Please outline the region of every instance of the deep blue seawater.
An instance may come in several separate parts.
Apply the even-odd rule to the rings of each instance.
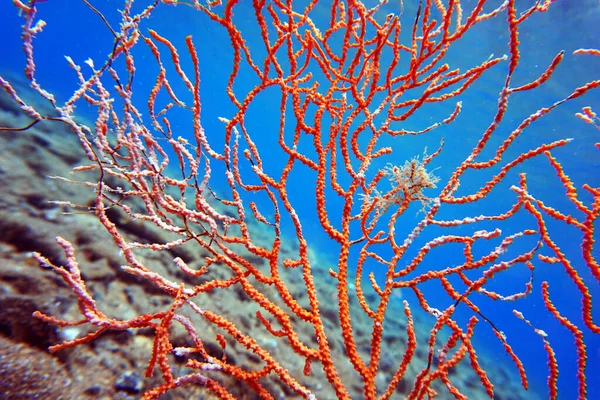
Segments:
[[[550,81],[534,91],[511,97],[507,114],[479,159],[487,160],[510,132],[528,115],[565,97],[575,88],[593,79],[600,79],[600,57],[571,54],[577,48],[600,48],[600,4],[594,0],[557,0],[548,12],[534,16],[520,26],[521,58],[512,86],[524,84],[538,77],[560,50],[565,50],[565,58]],[[79,0],[49,1],[38,4],[39,17],[49,24],[35,40],[38,81],[62,102],[77,88],[77,80],[62,56],[67,55],[80,65],[90,57],[98,67],[112,48],[113,38],[99,17]],[[193,76],[183,38],[191,33],[199,54],[201,65],[202,123],[215,150],[222,149],[223,124],[216,117],[230,118],[235,111],[225,91],[232,60],[231,46],[226,31],[203,15],[185,7],[163,7],[152,18],[141,25],[146,29],[150,27],[171,40],[180,50],[184,69]],[[551,299],[559,310],[583,331],[588,353],[587,369],[588,399],[600,399],[600,338],[585,327],[581,317],[581,295],[560,264],[548,265],[535,259],[534,292],[528,298],[513,305],[538,328],[544,330],[557,355],[559,370],[559,399],[576,399],[576,354],[572,334],[545,311],[539,290],[542,280],[549,281]],[[392,156],[373,163],[372,169],[383,168],[387,162],[399,165],[428,149],[430,154],[437,149],[442,137],[446,140],[442,153],[430,165],[443,184],[461,161],[467,157],[494,116],[508,63],[501,63],[489,71],[458,99],[463,102],[463,110],[454,123],[420,136],[382,139],[395,150]],[[584,183],[600,188],[600,154],[593,144],[600,141],[600,131],[573,116],[588,104],[600,112],[600,91],[596,90],[562,106],[528,127],[504,155],[501,166],[526,151],[561,138],[575,138],[567,146],[552,151],[574,182],[585,205],[590,205],[591,197],[581,187]],[[583,215],[565,198],[565,190],[545,157],[540,156],[521,165],[510,172],[484,202],[465,206],[443,206],[437,218],[450,219],[503,212],[515,202],[516,194],[508,189],[518,183],[518,173],[527,172],[529,191],[548,205],[581,219]],[[545,395],[544,383],[548,373],[542,341],[530,328],[512,315],[513,304],[494,302],[474,294],[471,298],[507,336],[508,341],[523,362],[533,389]],[[267,171],[277,175],[286,158],[277,143],[281,96],[277,89],[269,89],[260,95],[249,108],[245,125],[260,150]],[[479,25],[451,47],[446,60],[452,68],[471,69],[490,56],[507,54],[507,19],[503,16]],[[315,172],[299,168],[293,172],[289,194],[310,244],[332,262],[336,261],[336,245],[323,233],[316,215],[314,195]],[[0,70],[21,71],[25,65],[19,37],[22,21],[11,1],[0,1]],[[546,217],[551,235],[589,287],[596,306],[600,297],[600,287],[581,258],[581,231]],[[504,236],[535,226],[530,216],[522,211],[517,217],[503,223],[482,223],[449,231],[431,227],[418,239],[399,267],[404,266],[424,243],[440,234],[468,234],[474,230],[501,228]],[[141,45],[135,50],[136,72],[134,82],[135,102],[145,115],[147,93],[156,80],[157,64],[146,46]],[[242,0],[235,10],[236,21],[242,28],[249,47],[256,52],[255,61],[261,64],[263,52],[250,1]],[[462,246],[448,245],[430,252],[418,271],[444,268],[463,263]],[[482,353],[510,366],[510,361],[489,326],[482,321],[476,328],[475,343]],[[426,106],[406,122],[401,128],[418,130],[447,117],[454,107],[455,100],[447,104]],[[506,294],[522,291],[531,274],[519,264],[485,287]],[[478,173],[470,171],[463,178],[457,195],[473,193],[492,176],[488,170]],[[113,27],[118,28],[122,0],[105,0],[93,2]],[[431,306],[443,309],[452,303],[439,284],[425,284],[423,290]],[[396,228],[400,242],[422,217],[417,204],[402,216]],[[242,69],[233,89],[241,97],[258,82],[247,66]],[[192,138],[189,114],[181,113],[181,118],[170,118],[175,135]],[[171,81],[183,100],[191,104],[191,97],[174,74],[166,49],[162,48],[164,61]],[[409,38],[417,2],[404,1],[402,38]],[[536,238],[526,238],[516,242],[502,259],[507,260],[535,245]],[[327,23],[329,2],[321,2],[311,16],[319,24]],[[213,163],[213,189],[224,190],[223,168]],[[326,207],[334,222],[342,203],[332,192]],[[481,256],[500,243],[496,240],[489,243],[477,243],[473,254]],[[454,317],[463,326],[472,314],[464,305],[460,305]],[[394,0],[382,8],[379,17],[398,10],[400,1]],[[259,196],[255,197],[265,217],[272,214],[272,207]],[[379,281],[385,278],[379,265],[367,264]],[[310,137],[301,142],[301,149],[312,155]],[[94,110],[81,105],[78,112],[92,118]],[[242,163],[242,173],[252,183],[251,169]],[[418,306],[410,293],[402,293],[415,310]],[[600,323],[600,306],[592,311],[595,323]],[[534,2],[517,1],[520,12]],[[476,2],[463,1],[464,10],[470,10]],[[288,128],[294,126],[288,103]],[[139,0],[135,5],[137,11],[147,2]],[[600,251],[596,245],[593,255],[600,260]],[[551,255],[550,249],[541,249],[542,254]],[[315,70],[314,80],[320,80],[319,72]],[[382,249],[383,256],[390,257],[391,253]],[[290,229],[290,220],[284,220],[285,227]],[[450,280],[463,290],[458,281]]]

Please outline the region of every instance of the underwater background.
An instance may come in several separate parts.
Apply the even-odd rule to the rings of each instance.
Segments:
[[[600,48],[600,2],[593,0],[557,0],[546,13],[535,15],[520,28],[521,60],[512,85],[525,84],[540,75],[559,51],[565,50],[565,59],[548,82],[532,92],[511,97],[508,113],[481,159],[489,158],[494,148],[528,115],[563,98],[585,82],[600,78],[600,57],[571,55],[578,48]],[[113,38],[103,21],[79,0],[49,1],[38,3],[39,16],[49,24],[35,39],[38,81],[64,102],[77,87],[77,80],[64,59],[65,54],[81,65],[88,57],[100,64],[113,47]],[[581,316],[581,294],[559,264],[539,264],[533,279],[534,290],[527,300],[518,302],[517,308],[536,327],[545,331],[556,353],[560,373],[558,383],[559,399],[577,398],[576,351],[572,334],[545,311],[539,290],[541,279],[549,281],[552,300],[560,311],[583,330],[589,357],[586,370],[589,399],[600,398],[600,337],[591,334],[583,324]],[[165,7],[145,23],[183,49],[185,35],[193,35],[201,66],[202,123],[210,141],[218,143],[224,129],[218,117],[230,117],[235,110],[224,91],[231,71],[232,53],[227,33],[204,15],[183,7]],[[423,135],[384,139],[384,144],[392,146],[395,165],[438,149],[442,138],[445,142],[442,153],[431,164],[443,184],[469,154],[494,116],[508,64],[502,63],[487,72],[458,99],[464,104],[456,122]],[[600,155],[594,144],[600,142],[600,131],[573,116],[584,106],[600,107],[600,92],[595,90],[580,98],[562,105],[527,129],[506,154],[507,161],[540,144],[564,138],[574,138],[571,143],[552,152],[579,189],[585,182],[592,187],[600,187]],[[564,196],[565,190],[545,157],[536,157],[509,173],[486,200],[464,208],[443,207],[437,219],[453,219],[500,212],[512,205],[517,195],[508,188],[518,182],[518,173],[527,172],[529,191],[551,206],[573,216],[582,216]],[[486,316],[500,328],[525,366],[532,390],[544,397],[548,371],[543,343],[531,328],[513,316],[511,304],[498,304],[482,296],[472,298]],[[446,61],[462,70],[479,64],[490,56],[508,53],[507,23],[504,18],[496,18],[478,26],[453,45]],[[274,138],[278,130],[280,97],[275,89],[261,94],[247,112],[246,125],[269,168],[277,172],[287,159]],[[293,174],[294,187],[289,191],[310,245],[324,259],[336,264],[337,247],[323,231],[317,218],[313,187],[315,178],[311,172],[298,169]],[[25,63],[20,40],[22,20],[9,0],[0,3],[0,71],[22,72]],[[600,287],[581,257],[581,231],[553,220],[548,226],[551,235],[576,268],[590,290],[596,308],[592,310],[593,319],[600,322]],[[134,87],[141,110],[156,79],[157,67],[149,51],[138,46]],[[511,368],[511,361],[490,327],[480,322],[473,341],[479,353]],[[503,277],[485,287],[506,294],[522,291],[531,271],[521,265],[504,273]],[[458,245],[432,251],[419,268],[434,270],[463,263],[462,248]],[[452,102],[423,110],[408,120],[402,128],[418,130],[445,118],[455,106]],[[241,0],[235,14],[241,24],[247,19],[248,29],[244,37],[250,47],[261,40],[258,32],[254,31],[251,1]],[[407,235],[424,215],[415,203],[403,216],[397,230],[398,238]],[[439,285],[433,283],[422,288],[430,305],[442,309],[452,303]],[[105,0],[95,5],[112,25],[118,26],[122,0]],[[502,228],[504,236],[522,230],[524,221],[514,218],[500,224],[483,222],[476,225],[477,230]],[[491,177],[473,173],[464,177],[457,195],[473,193]],[[409,36],[418,1],[403,1],[404,39]],[[242,70],[233,89],[243,94],[257,83],[251,71]],[[182,118],[171,126],[176,134],[191,139],[191,120]],[[532,246],[533,238],[519,241],[502,259],[508,259]],[[453,317],[463,326],[472,314],[468,308],[459,306]],[[440,231],[432,229],[415,241],[414,249],[434,238]],[[398,10],[401,1],[392,1],[379,11],[382,16]],[[318,4],[315,14],[322,13],[325,23],[330,12],[325,1]],[[415,297],[408,291],[399,295],[417,309]],[[379,280],[383,280],[385,271],[380,271],[377,265],[367,265]],[[478,246],[473,253],[487,253],[496,243]],[[82,107],[77,112],[93,120],[93,110]],[[331,211],[340,205],[333,195],[327,200]],[[190,58],[182,54],[183,68],[191,70]],[[591,197],[580,189],[581,201],[589,205]],[[213,178],[210,185],[217,191],[226,189],[225,181],[222,188]],[[454,230],[455,234],[474,230],[473,225]],[[521,11],[535,2],[519,1]],[[215,166],[213,176],[222,176],[223,170]],[[258,196],[255,201],[266,208],[268,203]],[[468,9],[475,1],[463,1],[463,8]],[[596,245],[593,255],[600,260],[600,249]],[[380,165],[372,165],[373,170],[385,167],[387,160]],[[404,257],[408,261],[415,254],[414,250]],[[427,196],[436,197],[435,188]]]

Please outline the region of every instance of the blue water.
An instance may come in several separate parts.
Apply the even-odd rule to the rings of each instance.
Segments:
[[[558,1],[546,13],[534,16],[520,27],[521,59],[512,86],[526,83],[537,77],[560,50],[565,50],[565,58],[550,81],[533,92],[511,97],[508,114],[479,160],[487,160],[508,134],[528,115],[565,97],[577,86],[600,77],[600,57],[571,55],[574,49],[600,47],[600,5],[594,0]],[[581,317],[581,296],[560,264],[548,265],[535,260],[534,292],[524,301],[514,304],[493,302],[481,296],[470,297],[504,333],[525,366],[532,388],[543,393],[547,374],[546,357],[541,339],[527,326],[512,315],[515,306],[537,327],[544,330],[556,352],[559,366],[559,399],[576,399],[576,356],[572,335],[547,313],[541,300],[540,287],[542,280],[549,281],[551,299],[559,310],[583,331],[589,357],[586,370],[589,399],[600,398],[600,340],[585,327]],[[63,102],[77,86],[75,77],[62,56],[69,55],[80,65],[89,57],[99,65],[112,48],[113,39],[101,19],[79,0],[40,2],[40,16],[49,24],[36,39],[37,79]],[[164,7],[144,27],[151,27],[170,39],[180,50],[184,68],[192,77],[190,60],[182,38],[192,33],[201,61],[202,123],[214,148],[221,150],[223,125],[216,117],[231,117],[235,111],[224,90],[231,69],[232,53],[228,36],[223,28],[185,7]],[[507,65],[503,62],[488,72],[462,96],[463,110],[454,123],[421,136],[384,139],[383,143],[395,149],[392,157],[373,163],[373,170],[384,167],[388,161],[401,166],[405,160],[422,155],[425,148],[431,153],[437,149],[443,136],[445,142],[444,151],[431,164],[442,186],[460,162],[466,158],[494,116]],[[579,190],[581,200],[588,206],[592,198],[581,187],[584,183],[600,188],[600,156],[593,143],[600,142],[600,131],[573,116],[581,107],[591,105],[600,113],[600,91],[596,90],[557,109],[528,128],[505,154],[501,166],[525,151],[561,138],[575,138],[569,145],[553,151]],[[484,202],[467,206],[444,206],[437,218],[452,219],[504,211],[513,204],[516,195],[508,188],[518,182],[518,173],[527,172],[529,191],[548,205],[579,218],[583,215],[564,197],[565,190],[544,156],[526,162],[508,174]],[[279,128],[280,92],[271,88],[258,96],[247,113],[246,125],[262,155],[266,171],[277,175],[286,159],[275,139]],[[479,64],[491,54],[496,56],[507,53],[507,25],[503,16],[478,26],[452,47],[446,62],[463,70]],[[289,193],[310,243],[335,264],[337,247],[322,231],[317,217],[314,195],[315,172],[298,168],[292,174]],[[0,3],[1,70],[21,71],[25,63],[19,40],[21,20],[8,0]],[[595,304],[600,296],[600,287],[581,258],[581,233],[572,227],[546,218],[551,235],[571,261],[590,289]],[[518,217],[502,223],[483,223],[450,231],[430,228],[418,239],[401,266],[409,261],[419,247],[439,234],[467,234],[474,230],[502,228],[504,236],[535,225],[532,218],[522,212]],[[133,89],[141,95],[134,100],[145,113],[146,94],[156,80],[157,66],[146,46],[141,45],[135,50],[136,70]],[[262,61],[259,32],[255,29],[250,1],[242,1],[235,14],[257,62]],[[522,291],[531,274],[522,264],[506,272],[485,288],[507,294]],[[463,263],[462,246],[455,245],[433,250],[418,270],[441,269]],[[455,101],[446,104],[430,106],[414,115],[402,128],[418,130],[444,118],[453,110]],[[475,342],[486,347],[482,352],[501,362],[510,363],[489,326],[482,321],[476,328]],[[467,172],[457,195],[473,193],[491,177],[489,170],[479,173]],[[416,204],[403,215],[397,228],[397,238],[403,238],[423,216]],[[444,308],[452,303],[438,284],[425,284],[423,290],[431,306]],[[118,26],[122,1],[104,0],[96,4],[113,27]],[[256,77],[244,67],[233,88],[240,97],[257,83]],[[191,121],[189,117],[172,120],[174,133],[191,139]],[[506,260],[536,245],[534,237],[518,241],[502,259]],[[405,1],[402,38],[409,34],[416,6]],[[341,201],[332,194],[328,198],[327,209],[333,222],[340,211]],[[163,59],[178,93],[184,93],[184,88],[174,74],[164,49]],[[498,244],[497,240],[490,243],[477,243],[473,255],[482,255]],[[463,326],[472,314],[463,304],[454,316]],[[327,2],[316,8],[313,19],[328,18]],[[255,196],[264,215],[269,217],[273,210],[261,196]],[[399,1],[393,1],[382,9],[381,15],[396,11]],[[367,264],[380,282],[385,278],[378,265]],[[243,163],[241,172],[252,183],[250,167]],[[310,139],[306,138],[299,148],[310,155]],[[223,169],[213,163],[213,177],[222,176]],[[409,293],[402,293],[415,310],[418,306]],[[79,112],[92,118],[93,110],[82,106]],[[597,307],[593,312],[595,322],[600,324],[600,312]],[[211,184],[215,189],[226,189],[214,178]],[[191,104],[191,95],[180,94],[181,99]],[[533,1],[519,1],[520,11]],[[462,6],[469,10],[475,2],[467,0]],[[293,115],[288,112],[288,126],[293,126]],[[600,251],[596,246],[594,256],[600,259]],[[551,255],[549,249],[541,249],[542,254]],[[341,183],[348,183],[347,177],[340,176]],[[285,227],[290,229],[290,220],[284,220]],[[435,198],[435,189],[426,194]]]

